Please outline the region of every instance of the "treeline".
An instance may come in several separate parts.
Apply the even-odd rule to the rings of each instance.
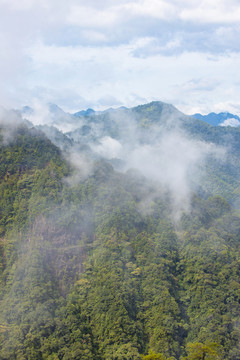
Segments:
[[[77,176],[62,157],[58,149],[40,133],[22,127],[9,144],[1,143],[0,151],[0,359],[38,359],[125,360],[221,359],[238,360],[240,356],[240,332],[239,325],[240,303],[240,259],[239,255],[240,227],[239,217],[225,200],[217,195],[203,199],[196,195],[192,199],[192,211],[184,216],[177,224],[172,221],[172,210],[167,199],[159,192],[152,196],[153,186],[137,173],[120,174],[113,170],[112,166],[103,161],[96,162],[89,176]]]

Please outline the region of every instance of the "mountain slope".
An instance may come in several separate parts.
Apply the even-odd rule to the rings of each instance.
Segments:
[[[5,359],[150,359],[155,356],[161,359],[179,359],[183,355],[189,360],[196,349],[217,359],[228,359],[235,360],[239,358],[239,311],[240,227],[239,216],[223,198],[214,196],[206,199],[192,193],[190,207],[177,221],[173,214],[171,194],[162,190],[162,186],[135,170],[129,170],[125,173],[117,172],[108,161],[85,159],[91,167],[83,174],[80,168],[73,168],[63,158],[60,151],[39,131],[20,126],[9,143],[1,142],[1,174],[0,178],[1,204],[0,220],[2,225],[0,253],[1,268],[0,297],[1,306],[0,333],[0,358]],[[201,123],[193,124],[187,128],[193,139],[204,135],[206,128],[209,138],[217,139],[218,135],[208,126],[201,128]],[[148,111],[146,106],[137,110],[140,119],[143,113]],[[164,125],[172,129],[172,124],[163,119]],[[239,147],[236,136],[236,152]]]

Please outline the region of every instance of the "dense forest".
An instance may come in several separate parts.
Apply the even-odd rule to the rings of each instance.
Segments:
[[[166,190],[164,185],[133,168],[123,171],[114,166],[114,162],[95,155],[91,156],[87,143],[90,139],[88,130],[86,143],[59,133],[58,144],[65,152],[50,141],[42,131],[28,124],[21,123],[9,137],[5,135],[10,131],[6,123],[1,127],[0,152],[0,360],[35,360],[39,359],[60,360],[80,359],[85,360],[180,360],[240,359],[240,220],[238,204],[239,191],[238,156],[240,149],[239,129],[215,128],[198,120],[188,119],[188,126],[184,122],[183,127],[191,138],[221,145],[231,137],[234,151],[230,162],[215,161],[211,155],[201,167],[205,166],[205,174],[200,185],[194,184],[187,207],[175,218],[171,191]],[[88,164],[88,172],[70,162],[70,148],[75,139],[74,151],[85,152],[84,164]],[[153,124],[157,115],[156,109],[151,105]],[[142,119],[141,130],[145,132],[147,121],[144,113],[144,127]],[[149,112],[149,108],[137,109],[136,113]],[[111,126],[112,134],[118,131]]]

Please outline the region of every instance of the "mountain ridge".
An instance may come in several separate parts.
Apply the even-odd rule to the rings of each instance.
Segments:
[[[11,114],[7,112],[5,122],[0,125],[0,357],[4,360],[48,359],[53,360],[81,359],[86,360],[192,360],[200,357],[218,360],[239,360],[240,264],[240,214],[236,203],[240,197],[240,151],[239,128],[227,127],[214,127],[204,122],[184,115],[174,108],[155,102],[128,110],[124,109],[79,119],[81,127],[70,135],[48,125],[33,126],[29,121],[23,124],[8,120]],[[124,160],[121,170],[118,164]]]
[[[192,117],[196,118],[196,119],[204,121],[214,126],[233,126],[235,127],[240,126],[240,117],[236,115],[232,114],[228,112],[222,112],[217,114],[217,113],[212,112],[206,115],[203,115],[199,113],[192,115]],[[235,121],[230,121],[232,120],[237,120]]]
[[[208,196],[204,198],[195,193],[191,198],[191,208],[177,220],[173,217],[171,195],[162,193],[162,189],[149,179],[133,170],[118,172],[104,159],[94,161],[88,171],[83,174],[83,158],[78,168],[61,154],[59,149],[49,141],[43,133],[34,129],[20,126],[9,142],[1,143],[0,150],[1,165],[0,172],[0,266],[0,356],[3,360],[14,359],[53,359],[114,360],[184,359],[189,360],[201,354],[221,360],[234,360],[239,357],[238,332],[237,325],[239,313],[239,239],[239,215],[221,196]]]

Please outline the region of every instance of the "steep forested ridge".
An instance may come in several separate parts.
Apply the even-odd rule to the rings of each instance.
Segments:
[[[156,185],[134,170],[125,173],[117,172],[108,161],[96,159],[91,166],[91,171],[82,175],[64,159],[59,149],[54,145],[39,131],[21,126],[10,140],[5,141],[2,134],[0,155],[0,359],[146,359],[225,359],[238,360],[240,356],[240,331],[239,327],[240,301],[240,221],[238,212],[213,188],[212,193],[200,192],[191,196],[191,210],[185,212],[177,222],[167,195],[156,189]],[[225,168],[218,169],[216,164],[215,178],[221,183]],[[232,172],[225,175],[224,190],[232,177]]]

